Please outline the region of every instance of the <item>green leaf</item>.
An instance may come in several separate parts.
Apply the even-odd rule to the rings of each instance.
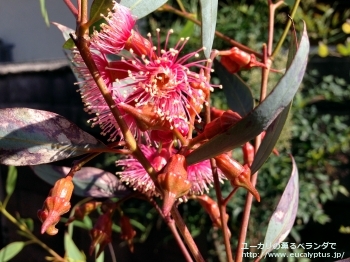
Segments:
[[[64,159],[84,154],[102,150],[107,147],[104,144],[82,130],[73,123],[61,116],[51,112],[26,108],[6,108],[0,110],[0,164],[19,166],[26,165],[36,165]]]
[[[112,3],[115,1],[111,0],[94,0],[91,6],[90,13],[90,18],[89,16],[90,21],[89,22],[93,23],[101,19],[102,18],[101,15],[102,14],[106,17],[110,9],[111,11],[112,9],[114,4]]]
[[[194,28],[195,30],[195,25],[192,21],[188,20],[187,21],[185,25],[182,29],[183,30],[179,33],[179,37],[185,37],[183,38],[190,37],[192,34],[193,36]],[[194,18],[197,18],[195,17],[197,16],[193,15]]]
[[[8,196],[12,195],[12,194],[14,190],[16,185],[17,175],[17,171],[16,167],[12,166],[9,166],[7,177],[6,184],[6,192]]]
[[[216,0],[200,0],[201,10],[201,16],[202,24],[201,22],[202,40],[202,45],[206,48],[204,51],[205,57],[209,59],[212,48],[215,33],[217,17],[218,1]]]
[[[214,59],[214,65],[215,71],[218,75],[223,88],[224,93],[227,100],[227,103],[230,109],[238,113],[243,117],[253,110],[254,106],[254,99],[252,93],[250,89],[238,75],[229,73],[221,64],[221,63]]]
[[[292,228],[296,217],[298,208],[299,192],[298,172],[296,164],[293,157],[291,155],[293,167],[290,179],[274,212],[269,222],[264,242],[264,246],[260,253],[259,260],[272,250],[274,245],[281,243],[287,236]]]
[[[166,0],[121,0],[120,3],[121,4],[126,7],[130,8],[132,14],[138,18],[136,19],[139,19],[151,13],[156,10],[168,1]]]
[[[240,121],[225,132],[216,136],[195,150],[186,157],[187,163],[190,165],[215,156],[233,149],[254,138],[267,128],[285,108],[289,105],[298,89],[305,73],[309,51],[309,43],[306,31],[305,29],[304,31],[298,51],[291,65],[272,92],[268,95],[266,99],[251,112]]]
[[[45,3],[46,0],[40,0],[40,8],[42,16],[44,19],[46,26],[49,27],[50,25],[47,11]]]
[[[70,36],[70,34],[75,32],[75,30],[60,24],[55,22],[51,23],[55,25],[56,25],[59,30],[61,31],[63,36],[66,41],[63,46],[64,49],[68,49],[69,50],[76,46],[73,40]],[[69,56],[69,60],[71,60],[70,58]]]
[[[66,255],[69,261],[80,262],[84,262],[86,261],[86,257],[85,256],[78,248],[75,244],[71,237],[68,233],[65,233],[64,240],[64,246],[66,253]]]
[[[265,137],[264,138],[254,158],[254,160],[251,166],[251,173],[253,174],[260,169],[260,168],[264,163],[267,159],[273,150],[275,145],[279,138],[284,126],[290,110],[292,103],[292,101],[279,115],[271,124],[266,131]]]
[[[105,19],[100,15],[102,14],[107,17],[108,12],[113,9],[114,4],[114,0],[94,0],[91,7],[90,12],[90,16],[89,21],[91,25],[89,29],[89,33],[92,34],[94,29],[95,30],[100,31],[100,27],[101,23],[105,23]]]
[[[130,193],[130,189],[120,182],[120,181],[115,175],[111,173],[97,168],[91,167],[84,167],[77,171],[73,177],[74,189],[74,194],[85,197],[93,197],[97,198],[108,197],[121,197],[126,195]],[[67,167],[50,165],[37,165],[31,167],[35,174],[46,182],[52,185],[59,179],[66,176],[69,172],[71,168]]]
[[[73,39],[69,38],[63,45],[62,47],[65,49],[69,50],[75,47],[75,43],[74,43]]]
[[[104,262],[104,252],[103,250],[96,260],[96,262]],[[97,247],[96,250],[98,250]]]
[[[259,170],[271,153],[279,138],[284,126],[288,116],[290,109],[292,105],[292,101],[279,115],[272,123],[268,128],[259,148],[255,156],[252,164],[251,169],[252,174]],[[297,50],[297,45],[296,32],[292,32],[292,37],[290,46],[288,54],[288,58],[286,68],[289,68],[296,54]]]
[[[19,241],[17,242],[13,242],[9,244],[0,250],[0,261],[3,262],[9,261],[11,259],[17,255],[23,248],[25,244],[25,242]]]

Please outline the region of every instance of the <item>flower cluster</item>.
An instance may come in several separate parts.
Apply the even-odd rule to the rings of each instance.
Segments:
[[[192,132],[195,128],[195,124],[201,122],[200,114],[214,86],[209,83],[208,77],[211,71],[211,59],[199,59],[199,53],[203,48],[187,54],[182,54],[188,38],[181,38],[174,46],[170,47],[170,37],[173,31],[169,30],[165,38],[164,44],[161,43],[160,29],[156,29],[155,42],[150,33],[145,38],[134,28],[136,21],[128,8],[114,2],[114,7],[105,18],[106,24],[101,25],[101,30],[93,33],[90,40],[90,47],[91,55],[104,82],[129,129],[138,140],[141,150],[158,175],[151,178],[138,160],[131,155],[115,162],[123,170],[116,173],[122,181],[129,185],[134,189],[150,197],[160,196],[166,199],[169,194],[176,200],[186,200],[187,195],[200,195],[208,192],[213,182],[212,168],[209,159],[187,167],[186,161],[184,156],[190,152],[191,148],[222,132],[241,119],[237,113],[230,111],[218,111],[216,119],[211,123],[205,126],[202,132],[198,130],[196,138],[192,139]],[[102,130],[102,135],[109,135],[109,141],[123,139],[123,135],[109,107],[102,96],[99,89],[85,65],[79,53],[75,50],[74,61],[78,75],[82,78],[80,92],[87,112],[96,115],[92,119],[94,125],[98,124]],[[175,160],[175,155],[184,160],[183,164],[187,168],[181,172],[170,167]],[[226,179],[227,174],[219,169],[219,181]],[[189,150],[181,151],[182,146],[187,146]],[[165,210],[169,212],[171,204]]]

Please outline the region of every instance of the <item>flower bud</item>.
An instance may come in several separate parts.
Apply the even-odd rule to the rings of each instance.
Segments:
[[[231,158],[226,154],[221,154],[215,158],[217,166],[230,181],[233,186],[243,187],[249,191],[257,200],[259,203],[260,201],[260,196],[258,192],[253,186],[250,181],[251,173],[250,169],[247,164],[243,166],[239,163],[233,159]]]
[[[246,142],[242,147],[243,156],[244,162],[245,165],[246,163],[249,167],[253,163],[255,154],[255,150],[251,143],[250,142]]]
[[[91,255],[98,244],[100,245],[99,249],[96,255],[96,258],[100,255],[108,243],[110,243],[112,239],[111,240],[112,228],[112,221],[111,216],[113,215],[109,212],[106,212],[100,216],[94,226],[90,231],[90,235],[92,239],[92,240],[89,251],[90,255]]]
[[[196,137],[190,141],[189,146],[192,146],[204,140],[210,139],[215,136],[219,134],[224,132],[241,120],[241,116],[237,113],[231,110],[228,110],[224,112],[220,116],[216,118],[212,121],[206,125],[202,133],[201,133]]]
[[[262,63],[257,61],[255,56],[254,54],[250,54],[236,47],[234,47],[229,50],[225,51],[219,51],[219,55],[222,56],[220,61],[223,66],[231,73],[235,73],[242,69],[249,69],[253,67],[259,66],[260,67],[266,68],[266,65]]]
[[[134,249],[133,242],[133,238],[135,237],[136,233],[136,232],[133,228],[128,217],[124,215],[121,215],[120,221],[121,233],[121,239],[126,240],[128,244],[130,250],[132,253]]]
[[[162,173],[157,176],[157,182],[162,194],[163,198],[163,205],[162,210],[164,215],[167,217],[173,205],[178,198],[187,194],[191,187],[191,184],[189,180],[187,180],[187,166],[186,161],[184,156],[179,154],[174,154],[169,160]]]
[[[38,210],[37,214],[39,218],[43,223],[41,229],[42,235],[45,231],[48,234],[53,235],[57,234],[58,230],[55,226],[59,221],[61,215],[67,213],[71,207],[70,200],[73,190],[74,186],[72,182],[72,177],[68,176],[57,181],[45,201],[41,210]]]
[[[171,126],[169,122],[165,118],[165,117],[159,115],[155,110],[154,106],[152,105],[145,105],[138,107],[137,108],[128,104],[124,103],[119,103],[118,106],[119,107],[127,113],[134,117],[136,124],[141,131],[154,130],[162,130],[167,131],[171,130]]]
[[[149,51],[152,50],[152,46],[150,42],[150,41],[145,38],[135,30],[131,30],[131,35],[127,41],[124,48],[129,51],[130,49],[136,54],[140,56],[144,55],[148,55],[152,52]]]
[[[220,211],[216,201],[213,200],[213,199],[206,195],[200,195],[202,196],[197,196],[196,198],[202,206],[204,209],[209,215],[213,223],[213,226],[217,228],[221,228],[222,230],[222,225],[221,220]],[[224,220],[226,224],[227,222],[229,217],[228,214],[225,214]],[[230,236],[230,231],[229,234]]]
[[[74,212],[74,216],[70,217],[66,223],[66,225],[74,221],[75,220],[83,220],[85,216],[89,214],[101,205],[101,202],[93,201],[85,203],[84,204],[79,206],[75,208]]]

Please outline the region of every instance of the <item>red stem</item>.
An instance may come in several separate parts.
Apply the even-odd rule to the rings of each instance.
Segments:
[[[78,9],[74,6],[70,0],[63,0],[65,4],[66,4],[68,8],[72,13],[77,20],[78,17]]]
[[[171,210],[171,214],[176,224],[176,225],[184,239],[194,258],[196,262],[203,262],[205,261],[202,256],[195,242],[194,241],[192,236],[182,218],[176,207],[172,206],[174,207]]]

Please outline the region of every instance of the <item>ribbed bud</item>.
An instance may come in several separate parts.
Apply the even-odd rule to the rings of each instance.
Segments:
[[[46,199],[41,210],[38,210],[37,214],[39,218],[43,223],[41,229],[42,234],[45,232],[50,235],[54,235],[57,234],[58,230],[55,226],[59,221],[61,215],[66,213],[70,210],[71,204],[69,203],[74,187],[72,181],[72,177],[69,176],[61,179],[56,182],[53,188],[50,192],[48,197]]]
[[[100,245],[99,249],[96,255],[96,259],[99,256],[106,246],[107,244],[111,242],[112,226],[112,224],[111,213],[107,212],[107,213],[102,214],[98,219],[94,226],[90,231],[90,235],[92,240],[89,251],[90,255],[91,255],[98,244]]]
[[[184,156],[179,154],[174,154],[169,160],[162,173],[157,176],[157,182],[162,194],[163,198],[163,205],[162,210],[164,215],[168,216],[171,209],[176,200],[180,197],[188,193],[191,187],[191,184],[189,180],[187,180],[187,166],[186,161]]]
[[[251,183],[250,179],[251,175],[251,171],[247,164],[243,166],[239,163],[226,154],[221,154],[215,158],[217,166],[230,181],[233,186],[237,186],[246,188],[260,203],[260,196],[258,192],[253,186]]]
[[[133,228],[128,217],[124,215],[121,215],[120,221],[121,233],[121,239],[126,240],[128,244],[130,251],[132,252],[134,251],[133,240],[136,234],[136,232]]]

